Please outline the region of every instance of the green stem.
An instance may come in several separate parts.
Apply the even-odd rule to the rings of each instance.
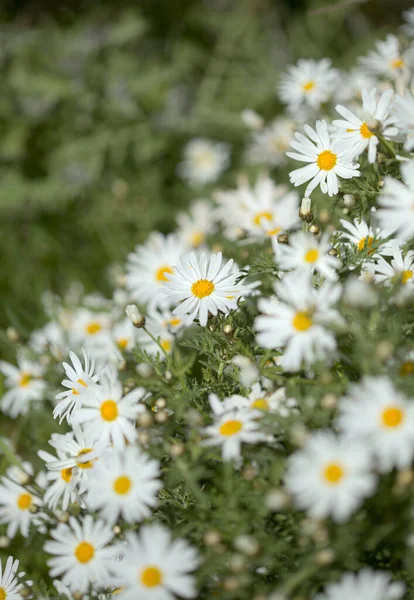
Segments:
[[[396,158],[396,152],[392,143],[391,143],[382,136],[381,135],[377,135],[378,138],[383,146],[387,151],[393,158]]]
[[[17,456],[5,441],[3,437],[0,437],[0,453],[2,453],[7,461],[11,464],[18,467],[24,471],[25,470],[22,463],[21,459]]]
[[[289,594],[296,588],[304,581],[310,578],[320,567],[316,563],[312,563],[312,564],[305,567],[301,570],[296,573],[285,583],[282,589],[283,593]]]
[[[151,334],[149,330],[144,326],[142,328],[157,345],[167,358],[169,358],[169,354],[166,351],[162,346],[157,338],[152,334]]]

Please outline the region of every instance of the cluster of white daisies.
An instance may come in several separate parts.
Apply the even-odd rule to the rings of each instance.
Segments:
[[[252,325],[258,357],[235,355],[231,361],[239,376],[233,395],[223,398],[209,394],[210,423],[205,427],[198,426],[202,447],[219,447],[217,456],[237,469],[242,465],[244,444],[277,446],[281,434],[261,427],[264,414],[301,417],[298,402],[260,373],[259,357],[273,350],[272,366],[278,373],[303,374],[311,381],[317,363],[329,366],[340,359],[337,337],[349,331],[342,307],[375,307],[382,289],[387,288],[391,305],[403,310],[414,298],[414,252],[408,249],[414,237],[414,87],[414,45],[389,35],[349,73],[341,73],[327,60],[301,60],[283,75],[277,90],[287,112],[267,126],[257,113],[247,109],[241,116],[248,129],[245,161],[269,168],[283,168],[297,160],[306,165],[290,171],[290,183],[297,187],[307,184],[301,197],[288,183],[278,184],[263,169],[252,184],[242,176],[234,190],[212,190],[211,197],[195,200],[188,213],[178,214],[176,232],[166,235],[154,232],[128,256],[124,271],[112,273],[117,287],[110,301],[98,295],[85,296],[74,286],[63,303],[47,294],[44,302],[50,320],[18,352],[16,365],[0,362],[6,390],[0,401],[1,412],[14,419],[51,402],[54,419],[69,426],[68,433],[52,433],[48,449],[37,449],[45,469],[35,473],[31,463],[18,459],[6,439],[1,441],[1,451],[13,461],[0,482],[0,523],[7,525],[7,539],[37,531],[48,538],[43,547],[56,591],[71,600],[116,594],[119,600],[168,600],[197,597],[196,574],[203,553],[152,519],[163,485],[162,464],[149,454],[142,431],[152,422],[151,407],[156,406],[157,424],[174,417],[164,398],[154,398],[145,388],[134,386],[134,372],[128,368],[134,348],[141,348],[168,372],[169,361],[189,327],[205,327],[219,315],[228,316],[248,303],[259,311]],[[313,518],[345,523],[375,491],[382,474],[410,469],[414,456],[414,404],[390,377],[366,375],[340,398],[332,428],[308,433],[300,448],[288,456],[283,488],[295,505]],[[389,573],[363,568],[359,573],[346,573],[315,597],[319,600],[395,600],[405,595],[404,583],[392,581]],[[367,171],[377,180],[371,210],[365,211],[365,218],[341,219],[339,228],[330,227],[322,235],[313,221],[313,193],[342,198],[346,216],[358,204],[358,196],[341,191],[342,180],[363,179]],[[177,172],[193,186],[213,185],[230,164],[229,145],[196,138],[189,143]],[[208,244],[220,234],[240,251],[262,245],[274,256],[273,294],[263,293],[260,275],[223,258],[221,250]],[[9,558],[0,574],[0,600],[15,600],[28,596],[33,583],[17,572],[19,561]],[[398,166],[402,180],[388,176],[379,184],[378,165],[385,160]],[[59,391],[47,373],[62,359],[65,375]],[[414,11],[407,13],[404,35],[414,38]],[[151,367],[145,361],[135,366],[140,378],[151,377]]]

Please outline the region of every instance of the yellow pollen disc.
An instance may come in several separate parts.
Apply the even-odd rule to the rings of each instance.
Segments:
[[[21,375],[19,382],[19,386],[21,387],[25,387],[29,384],[32,379],[32,377],[29,373],[23,372]]]
[[[403,422],[404,418],[404,411],[400,408],[396,406],[390,406],[383,411],[382,416],[382,422],[385,427],[390,428],[395,428],[399,426]]]
[[[169,322],[170,326],[175,327],[176,327],[181,324],[181,319],[179,318],[172,318]]]
[[[117,340],[117,344],[118,346],[121,350],[125,350],[127,348],[128,344],[128,339],[126,338],[121,338]]]
[[[71,481],[72,477],[72,468],[65,468],[61,470],[61,477],[64,481],[68,483]]]
[[[86,327],[86,331],[88,335],[94,335],[101,331],[102,327],[99,322],[90,322]]]
[[[365,249],[366,248],[370,248],[368,247],[372,246],[373,241],[373,237],[369,236],[361,239],[358,244],[358,250],[361,251]]]
[[[114,481],[113,488],[116,493],[120,495],[124,495],[128,493],[130,489],[132,484],[130,478],[124,475],[119,477]]]
[[[363,138],[367,139],[371,138],[374,134],[371,131],[368,126],[364,121],[360,127],[360,133]]]
[[[94,547],[90,543],[83,541],[75,548],[75,556],[79,562],[84,564],[90,561],[94,557],[95,551]]]
[[[72,394],[75,395],[79,395],[79,392],[74,388],[72,388]]]
[[[392,69],[396,69],[403,68],[405,65],[404,60],[400,57],[396,57],[398,58],[394,59],[390,62],[390,66]]]
[[[205,240],[205,236],[204,232],[200,231],[195,231],[197,232],[193,232],[190,236],[190,242],[193,247],[197,247],[201,245],[204,241]]]
[[[309,329],[312,325],[312,320],[308,312],[297,312],[294,317],[292,321],[292,324],[294,328],[298,331],[305,331]]]
[[[351,132],[355,131],[355,129],[349,128],[348,129],[347,127],[346,132]]]
[[[269,410],[269,406],[268,401],[264,398],[258,398],[251,404],[251,408],[257,409],[260,410],[265,411]]]
[[[160,343],[161,347],[167,352],[169,352],[171,349],[171,344],[170,340],[166,339],[165,340],[161,340]]]
[[[328,171],[332,170],[335,166],[337,162],[337,156],[331,150],[327,150],[322,152],[318,155],[317,162],[318,167],[322,170]]]
[[[100,410],[101,417],[106,421],[113,421],[117,418],[118,414],[118,407],[117,403],[113,400],[109,399],[104,401],[101,405]]]
[[[235,434],[241,430],[242,428],[242,422],[241,422],[237,420],[230,420],[228,421],[227,421],[221,425],[219,430],[221,435],[226,436],[230,436]]]
[[[336,463],[332,463],[325,468],[323,472],[324,479],[330,484],[338,484],[344,476],[344,470],[341,465]]]
[[[88,387],[84,380],[82,379],[78,379],[77,382],[78,383],[84,387]]]
[[[282,229],[281,227],[277,227],[266,231],[266,234],[269,236],[273,236],[278,234]]]
[[[412,361],[406,361],[401,365],[400,370],[400,375],[405,376],[414,374],[414,362]]]
[[[7,596],[5,589],[2,587],[0,587],[0,600],[6,600]]]
[[[308,263],[312,263],[316,262],[319,256],[319,251],[316,249],[312,249],[308,251],[307,251],[304,257],[304,260]]]
[[[82,469],[88,469],[92,468],[93,464],[93,461],[82,462],[78,461],[77,462],[77,466]],[[92,451],[92,448],[84,448],[78,453],[78,457],[87,454]]]
[[[402,272],[402,275],[401,279],[403,284],[406,284],[413,276],[413,272],[410,270],[406,270]]]
[[[17,499],[17,505],[20,510],[25,510],[29,509],[32,504],[32,498],[31,494],[27,493],[22,493],[24,494],[19,495]]]
[[[169,280],[165,277],[165,273],[172,274],[173,272],[172,268],[170,266],[166,265],[161,267],[156,271],[155,275],[155,279],[158,281],[167,281]]]
[[[152,588],[161,585],[163,581],[163,576],[161,570],[154,566],[148,566],[142,570],[140,577],[142,584],[146,587]]]
[[[258,226],[262,225],[261,224],[261,221],[264,220],[270,221],[272,219],[272,215],[270,212],[266,211],[262,211],[262,212],[257,213],[253,219],[253,223]]]
[[[303,86],[302,87],[303,91],[308,92],[315,88],[315,82],[311,80],[308,81],[301,85]]]
[[[201,279],[192,284],[191,289],[192,294],[197,297],[201,299],[212,294],[215,288],[214,284],[210,281],[205,279]]]

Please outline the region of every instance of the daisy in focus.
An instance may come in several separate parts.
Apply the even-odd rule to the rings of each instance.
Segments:
[[[20,592],[27,590],[24,588],[20,578],[24,576],[24,573],[17,574],[17,570],[19,565],[19,560],[15,560],[12,556],[9,556],[5,565],[4,570],[0,559],[0,598],[3,600],[22,600],[28,597],[26,593],[24,597]]]
[[[369,472],[372,466],[370,456],[362,444],[350,445],[348,440],[336,437],[333,432],[325,430],[313,433],[302,449],[296,452],[289,458],[287,473],[285,477],[286,488],[293,496],[297,505],[308,512],[310,516],[316,519],[321,519],[330,516],[337,522],[345,522],[355,511],[366,497],[374,492],[376,484],[376,477]]]
[[[324,234],[318,241],[313,235],[300,231],[289,236],[289,244],[278,244],[276,255],[276,259],[281,269],[286,270],[295,270],[301,272],[308,273],[317,272],[328,280],[335,280],[338,278],[336,271],[341,265],[341,261],[337,258],[328,254],[332,247],[329,241],[329,234]]]
[[[120,516],[128,523],[135,523],[151,516],[151,511],[157,504],[157,494],[163,485],[158,478],[160,474],[159,462],[151,459],[134,446],[129,446],[122,452],[115,450],[106,454],[97,464],[91,475],[88,484],[88,495],[86,499],[87,507],[94,511],[98,510],[102,518],[109,523],[115,523]]]
[[[126,543],[119,545],[119,551],[124,557],[116,566],[115,574],[120,586],[118,600],[175,600],[176,596],[183,598],[195,598],[198,592],[195,586],[195,579],[190,573],[198,567],[199,561],[197,552],[183,539],[172,540],[170,532],[163,526],[155,524],[143,526],[138,533],[132,532],[126,532]]]
[[[386,377],[373,377],[365,376],[360,383],[351,386],[347,397],[341,399],[338,426],[345,435],[353,440],[363,442],[368,449],[374,456],[379,469],[383,472],[390,471],[394,466],[402,470],[410,467],[414,454],[414,405],[395,389],[391,381]]]
[[[375,133],[381,133],[385,139],[389,139],[397,134],[398,131],[396,127],[390,126],[391,120],[389,109],[391,101],[393,97],[393,90],[388,90],[382,93],[378,101],[376,98],[376,89],[374,88],[369,92],[365,87],[362,91],[362,98],[363,102],[361,114],[361,119],[344,106],[340,105],[336,105],[336,110],[344,118],[341,120],[334,120],[332,124],[342,130],[337,137],[346,143],[346,147],[353,151],[354,156],[357,157],[366,149],[368,149],[368,160],[371,164],[375,162],[377,153],[377,146],[380,140]]]
[[[392,232],[394,232],[404,240],[409,240],[414,237],[414,159],[400,165],[403,182],[397,180],[388,176],[384,178],[385,184],[383,190],[378,199],[379,209],[376,214],[380,225]]]
[[[342,140],[336,139],[332,141],[326,121],[316,121],[316,130],[312,129],[309,125],[305,124],[304,129],[309,138],[296,131],[294,140],[290,144],[297,152],[286,152],[290,158],[303,162],[309,163],[308,165],[290,172],[290,180],[296,187],[310,180],[305,192],[305,197],[310,195],[315,188],[320,185],[322,192],[332,196],[337,194],[339,189],[338,177],[348,179],[360,176],[359,164],[353,162],[353,154]]]
[[[341,289],[340,285],[333,285],[329,282],[324,282],[318,289],[314,288],[308,275],[293,272],[285,275],[283,279],[274,285],[277,298],[260,298],[258,305],[259,309],[263,314],[255,319],[255,327],[258,333],[256,337],[257,341],[262,347],[272,349],[284,349],[283,354],[279,362],[283,369],[289,371],[299,371],[303,366],[308,367],[318,360],[331,361],[335,354],[336,344],[335,335],[324,327],[328,325],[340,325],[344,322],[338,311],[332,307],[340,297]]]
[[[374,228],[370,226],[363,220],[359,221],[355,219],[352,223],[342,218],[340,222],[345,231],[340,231],[340,241],[352,248],[355,252],[360,253],[364,259],[367,255],[374,259],[381,255],[388,256],[392,255],[395,242],[384,239],[389,235],[385,231],[378,227]]]
[[[394,80],[404,75],[408,74],[410,68],[414,67],[414,57],[412,47],[403,53],[400,48],[400,43],[397,37],[390,34],[385,41],[377,41],[375,45],[376,49],[369,52],[366,56],[359,59],[361,66],[370,74],[389,79]]]
[[[146,304],[152,309],[162,306],[167,307],[168,299],[157,294],[167,280],[167,275],[174,273],[174,267],[178,262],[180,256],[186,252],[188,248],[180,236],[172,234],[166,236],[157,232],[151,232],[144,244],[136,246],[134,252],[128,255],[126,270],[126,286],[130,294],[130,298],[142,304]]]
[[[191,185],[195,186],[199,186],[215,182],[224,170],[226,170],[230,163],[230,146],[222,142],[216,142],[201,138],[195,138],[186,145],[184,152],[184,161],[177,166],[178,174]]]
[[[307,108],[318,109],[322,103],[328,102],[339,81],[339,71],[331,67],[331,61],[325,58],[319,61],[300,59],[297,64],[289,67],[287,72],[282,77],[278,88],[279,96],[283,103],[287,105],[290,111],[294,113],[301,108]]]
[[[314,600],[347,600],[351,599],[358,600],[399,600],[403,598],[405,591],[405,584],[398,581],[392,581],[392,574],[382,571],[374,571],[369,568],[365,568],[357,573],[345,573],[338,583],[332,583],[326,586],[324,592],[316,596]]]
[[[7,391],[2,397],[0,403],[1,410],[12,418],[16,418],[19,415],[26,414],[30,407],[31,403],[41,401],[44,397],[47,385],[43,379],[44,369],[40,364],[32,362],[22,357],[17,357],[17,367],[4,361],[0,361],[0,372],[6,377],[5,384]]]
[[[175,273],[168,275],[168,279],[164,286],[164,293],[172,303],[181,302],[173,311],[174,315],[185,318],[186,324],[191,324],[197,317],[201,326],[206,327],[209,313],[215,316],[220,312],[227,314],[231,310],[237,310],[237,300],[246,293],[247,288],[235,282],[241,274],[234,266],[234,261],[230,260],[222,267],[222,253],[212,254],[202,253],[198,255],[192,252],[181,257],[179,263],[176,267]]]
[[[92,515],[86,515],[81,522],[71,516],[69,524],[61,523],[49,533],[53,539],[46,542],[44,546],[45,552],[53,556],[48,561],[51,577],[59,577],[70,590],[81,594],[86,593],[91,585],[95,591],[105,589],[109,582],[108,571],[110,564],[114,562],[116,552],[109,545],[113,537],[113,531],[109,525],[99,520],[94,522]]]

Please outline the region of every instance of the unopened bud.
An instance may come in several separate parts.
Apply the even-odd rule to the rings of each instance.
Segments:
[[[343,200],[344,204],[347,208],[351,208],[355,206],[356,202],[356,200],[354,196],[350,194],[345,194]]]
[[[278,243],[283,244],[287,244],[289,243],[289,239],[287,234],[283,233],[277,236],[277,239]]]
[[[128,305],[125,310],[126,313],[131,320],[133,324],[136,328],[141,328],[145,326],[145,320],[146,322],[145,316],[140,313],[136,305]]]
[[[337,257],[339,253],[337,249],[336,248],[332,248],[328,251],[328,255],[335,257]]]
[[[311,199],[307,197],[306,197],[302,199],[301,205],[299,211],[299,216],[302,221],[308,222],[308,223],[312,221],[314,217],[313,213],[311,211]]]
[[[320,231],[320,227],[318,225],[314,224],[309,227],[309,231],[312,235],[316,236],[319,235]]]

